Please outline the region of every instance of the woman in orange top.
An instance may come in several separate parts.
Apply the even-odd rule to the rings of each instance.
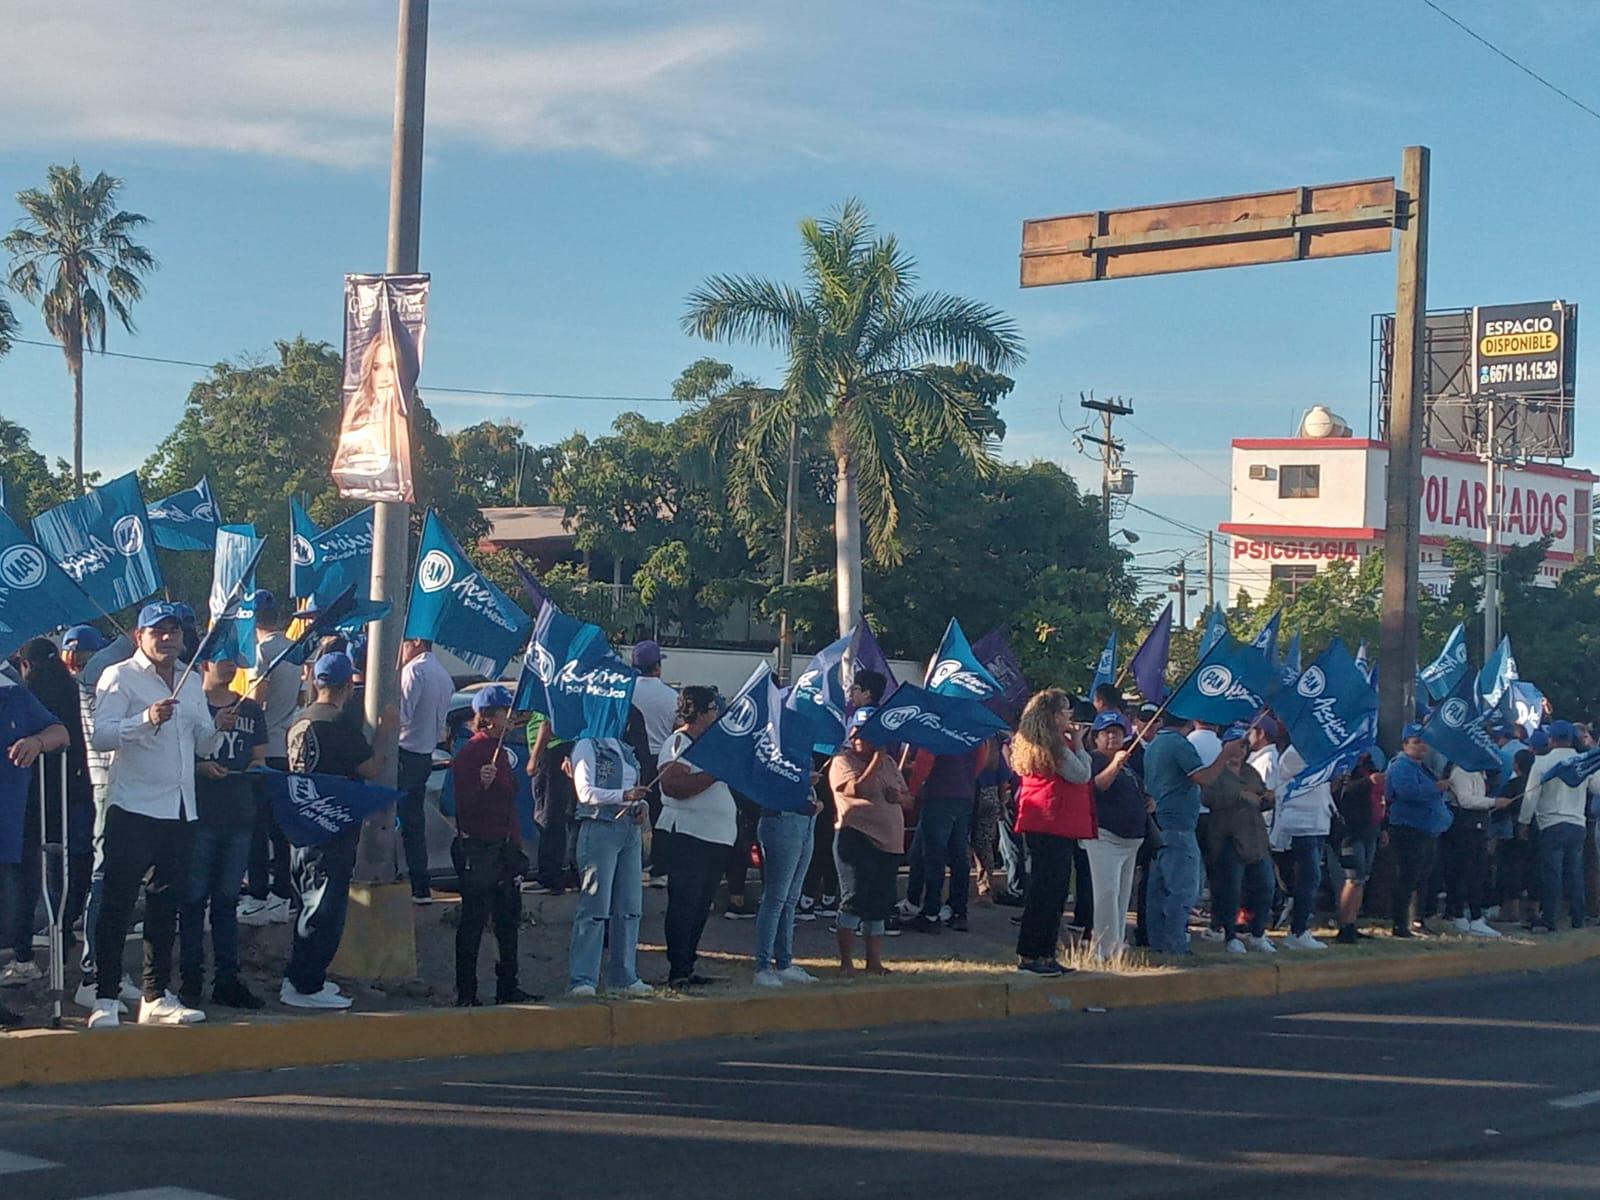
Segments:
[[[841,906],[837,924],[841,975],[854,975],[853,947],[856,930],[863,935],[868,973],[888,974],[881,960],[882,936],[896,900],[896,872],[904,844],[905,810],[911,803],[911,793],[891,756],[860,738],[859,731],[877,709],[865,706],[850,716],[845,744],[831,760],[828,774],[838,816],[834,852],[841,885]]]

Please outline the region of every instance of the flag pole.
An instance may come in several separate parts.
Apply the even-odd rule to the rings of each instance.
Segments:
[[[1219,639],[1199,657],[1194,665],[1177,686],[1171,690],[1156,711],[1140,727],[1135,736],[1136,740],[1142,739],[1144,735],[1162,716],[1166,712],[1171,701],[1205,664],[1210,657],[1223,642],[1223,637]]]

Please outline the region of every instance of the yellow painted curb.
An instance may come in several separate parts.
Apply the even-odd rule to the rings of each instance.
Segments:
[[[479,1056],[653,1044],[725,1036],[852,1029],[1035,1016],[1094,1008],[1114,1009],[1284,995],[1307,991],[1409,983],[1469,975],[1555,968],[1600,958],[1600,936],[1513,946],[1488,946],[1349,960],[1280,959],[1267,963],[1123,976],[1074,975],[1050,981],[1004,976],[917,985],[855,984],[792,989],[773,995],[428,1010],[276,1018],[247,1023],[211,1023],[184,1029],[131,1027],[111,1034],[27,1029],[0,1037],[0,1089],[33,1085],[188,1076],[231,1071],[316,1066],[350,1062]]]

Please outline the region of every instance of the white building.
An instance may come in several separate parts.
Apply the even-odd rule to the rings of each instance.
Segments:
[[[1244,592],[1258,602],[1274,582],[1291,594],[1330,562],[1357,561],[1383,546],[1388,448],[1384,442],[1351,436],[1343,423],[1315,409],[1296,438],[1235,438],[1232,443],[1232,519],[1219,527],[1230,536],[1228,604]],[[1553,541],[1539,572],[1539,582],[1550,585],[1575,561],[1593,553],[1591,510],[1596,474],[1556,465],[1533,464],[1500,468],[1497,509],[1502,547],[1526,544],[1548,535]],[[1424,451],[1420,546],[1422,586],[1439,595],[1448,590],[1451,570],[1443,547],[1453,537],[1485,545],[1488,469],[1474,456],[1428,449]],[[1303,436],[1326,430],[1329,436]]]

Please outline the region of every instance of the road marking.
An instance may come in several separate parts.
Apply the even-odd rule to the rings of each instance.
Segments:
[[[182,1188],[168,1187],[160,1187],[121,1192],[85,1198],[85,1200],[226,1200],[211,1193],[204,1193]]]
[[[8,1151],[0,1150],[0,1176],[43,1169],[59,1167],[61,1164]]]
[[[1600,1091],[1589,1091],[1555,1099],[1549,1101],[1550,1106],[1562,1109],[1577,1109],[1600,1103]]]

